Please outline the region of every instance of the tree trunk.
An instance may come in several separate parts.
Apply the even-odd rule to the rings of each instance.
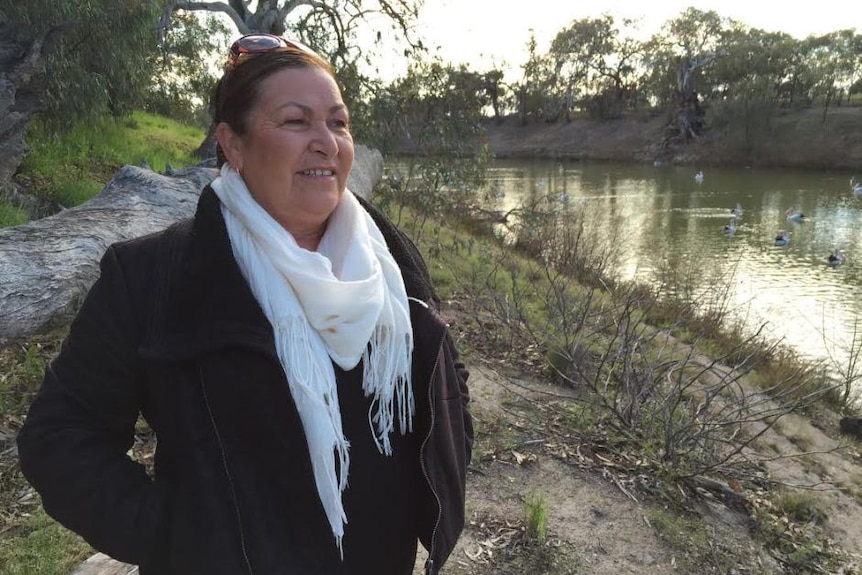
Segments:
[[[17,28],[8,23],[0,23],[0,198],[14,196],[15,188],[12,179],[28,149],[24,139],[27,124],[33,114],[40,110],[43,104],[44,92],[41,83],[42,62],[41,53],[44,41],[49,31],[39,37],[23,40],[19,37]]]
[[[193,153],[195,157],[204,160],[217,157],[217,142],[215,136],[216,125],[211,121],[204,139],[199,146]]]
[[[46,218],[11,228],[0,229],[0,347],[19,342],[33,335],[66,325],[70,321],[99,272],[98,264],[105,250],[112,243],[160,230],[181,219],[192,216],[201,190],[217,173],[214,168],[197,166],[159,174],[144,168],[126,166],[118,172],[101,193],[86,203]],[[357,194],[367,198],[382,178],[383,157],[379,152],[357,144],[355,161],[347,186]]]

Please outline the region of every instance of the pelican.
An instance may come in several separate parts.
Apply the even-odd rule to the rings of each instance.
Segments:
[[[728,235],[734,235],[737,228],[735,218],[732,218],[729,223],[724,226],[724,233]]]
[[[702,171],[700,171],[695,174],[694,178],[695,180],[698,184],[702,183],[704,179],[704,175]]]
[[[786,219],[789,221],[799,223],[805,221],[806,217],[801,211],[794,210],[793,208],[789,208],[786,212]]]
[[[843,250],[835,249],[831,252],[830,252],[827,258],[827,263],[832,266],[836,266],[841,265],[844,261],[845,258]]]
[[[774,242],[776,246],[786,246],[789,242],[789,233],[785,230],[780,230],[776,236]]]
[[[733,209],[731,209],[731,213],[732,213],[734,217],[741,217],[743,212],[741,205],[738,201]]]
[[[862,183],[857,183],[854,175],[852,178],[851,176],[850,182],[851,190],[857,195],[862,195]]]

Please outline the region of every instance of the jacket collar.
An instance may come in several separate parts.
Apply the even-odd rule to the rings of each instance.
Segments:
[[[158,308],[157,328],[146,351],[151,355],[167,358],[182,358],[225,346],[236,345],[256,347],[275,354],[274,341],[269,323],[244,278],[233,255],[229,238],[220,209],[220,201],[208,185],[201,194],[187,237],[180,236],[180,240],[172,249],[182,250],[178,264],[171,266],[163,281],[168,281],[165,300]],[[162,257],[158,265],[170,265],[169,259]]]

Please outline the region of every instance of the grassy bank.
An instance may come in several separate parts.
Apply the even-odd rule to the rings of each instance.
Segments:
[[[720,502],[729,493],[757,493],[747,500],[751,532],[792,573],[835,572],[845,559],[824,530],[827,515],[805,491],[788,494],[765,477],[767,460],[776,456],[761,440],[791,414],[827,420],[841,403],[821,371],[759,338],[742,336],[729,325],[720,291],[703,300],[715,302],[707,309],[668,297],[666,293],[614,280],[613,239],[589,228],[590,215],[542,202],[513,211],[515,243],[501,241],[490,225],[479,220],[460,196],[447,205],[446,189],[403,191],[410,183],[401,182],[398,190],[380,186],[373,197],[414,240],[425,255],[438,290],[468,363],[489,364],[511,378],[530,377],[547,383],[554,393],[541,400],[505,406],[520,413],[517,422],[505,415],[488,416],[477,404],[477,442],[472,470],[489,477],[492,463],[514,452],[517,466],[530,459],[526,444],[539,434],[561,462],[585,454],[616,477],[633,478],[627,485],[642,499],[656,502],[648,518],[660,536],[679,548],[680,562],[699,573],[697,565],[735,565],[709,543],[707,529],[698,527],[696,511],[707,495]],[[0,574],[66,575],[92,550],[82,541],[50,520],[18,470],[11,448],[47,361],[55,355],[62,331],[0,351],[0,561]],[[525,502],[519,568],[508,572],[570,573],[572,566],[563,554],[546,545],[548,515],[557,502],[541,498],[541,485]],[[844,489],[853,500],[862,502],[862,487]],[[137,150],[118,164],[140,162]],[[508,573],[497,563],[487,572]],[[670,293],[686,293],[682,286],[671,286]]]
[[[191,153],[205,137],[203,131],[162,117],[142,112],[135,112],[130,117],[117,120],[108,119],[96,124],[79,124],[62,136],[53,136],[47,133],[38,122],[32,122],[28,130],[27,142],[31,150],[22,162],[15,181],[32,200],[31,205],[0,203],[0,228],[20,224],[34,217],[42,217],[63,207],[68,208],[84,202],[99,192],[116,172],[125,164],[141,165],[146,161],[154,171],[164,171],[167,165],[178,167],[198,163]]]

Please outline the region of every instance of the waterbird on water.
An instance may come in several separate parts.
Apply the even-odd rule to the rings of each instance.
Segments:
[[[724,230],[725,234],[730,235],[731,235],[735,234],[737,227],[735,218],[732,218],[729,223],[724,226]]]
[[[734,217],[741,217],[743,212],[741,205],[738,201],[733,209],[731,209],[731,213],[732,213]]]
[[[844,261],[845,257],[843,251],[836,248],[828,255],[827,259],[827,263],[832,266],[836,266],[841,265]]]
[[[780,230],[776,236],[774,242],[776,246],[786,246],[789,242],[789,233],[785,230]]]
[[[702,183],[704,179],[704,175],[702,171],[700,171],[695,174],[694,178],[695,180],[698,184]]]
[[[799,223],[805,221],[806,217],[802,212],[793,208],[788,208],[785,214],[788,221]]]

